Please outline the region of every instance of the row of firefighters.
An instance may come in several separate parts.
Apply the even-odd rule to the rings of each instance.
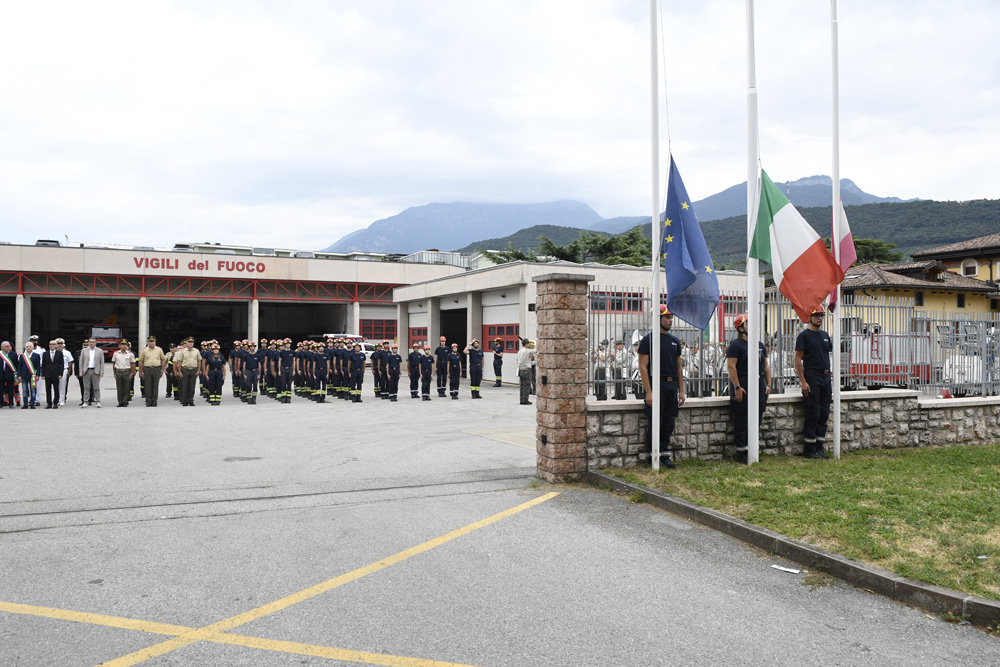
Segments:
[[[445,397],[448,391],[453,400],[458,400],[463,354],[467,355],[471,397],[479,400],[485,354],[475,338],[460,354],[458,343],[448,344],[445,337],[441,337],[439,346],[432,353],[431,346],[414,344],[405,361],[399,353],[398,346],[387,341],[378,344],[368,360],[359,341],[332,337],[324,341],[302,341],[294,345],[291,339],[262,339],[259,347],[254,340],[235,341],[228,357],[222,357],[218,341],[202,341],[198,373],[202,395],[210,404],[219,405],[227,373],[232,377],[233,396],[249,404],[256,404],[258,393],[288,404],[293,394],[323,404],[328,396],[361,403],[366,367],[370,364],[375,398],[396,402],[402,366],[406,364],[411,397],[431,401],[430,389],[436,373],[436,388],[439,397]],[[501,386],[502,342],[494,348],[495,386]]]

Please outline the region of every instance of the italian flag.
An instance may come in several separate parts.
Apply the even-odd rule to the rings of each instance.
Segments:
[[[780,292],[789,299],[802,322],[807,322],[810,313],[817,309],[843,279],[844,275],[821,238],[798,212],[762,169],[760,183],[760,203],[750,240],[748,256],[769,263],[772,267],[774,280]]]

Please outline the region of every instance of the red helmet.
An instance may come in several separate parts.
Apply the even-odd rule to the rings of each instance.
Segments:
[[[747,314],[741,313],[735,318],[734,323],[734,328],[738,329],[742,326],[747,323],[749,319]]]
[[[664,315],[668,314],[672,314],[666,304],[661,304],[660,307],[659,312],[661,317]]]

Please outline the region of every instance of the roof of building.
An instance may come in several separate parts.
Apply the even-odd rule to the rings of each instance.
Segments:
[[[934,248],[911,253],[911,257],[915,259],[921,257],[931,257],[961,253],[974,253],[978,254],[984,251],[993,251],[1000,254],[1000,233],[997,233]]]
[[[992,283],[944,271],[937,271],[937,262],[925,262],[895,265],[868,263],[854,266],[849,269],[841,286],[842,290],[849,290],[871,288],[900,288],[904,289],[958,291],[992,293],[998,288]],[[919,278],[904,274],[920,270],[916,265],[925,265],[925,270],[933,274],[937,279]]]

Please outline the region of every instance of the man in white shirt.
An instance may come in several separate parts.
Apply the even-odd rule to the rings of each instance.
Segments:
[[[72,374],[71,368],[74,363],[72,355],[65,350],[65,340],[62,338],[56,338],[57,348],[63,352],[64,371],[60,378],[59,385],[59,405],[64,407],[66,402],[67,386],[68,377]]]
[[[92,391],[94,400],[97,408],[101,408],[100,393],[100,381],[103,377],[104,365],[104,351],[96,348],[96,339],[92,338],[87,340],[87,345],[80,353],[77,365],[77,374],[83,381],[83,397],[87,396],[88,391]],[[87,401],[83,400],[81,407],[87,407]]]

